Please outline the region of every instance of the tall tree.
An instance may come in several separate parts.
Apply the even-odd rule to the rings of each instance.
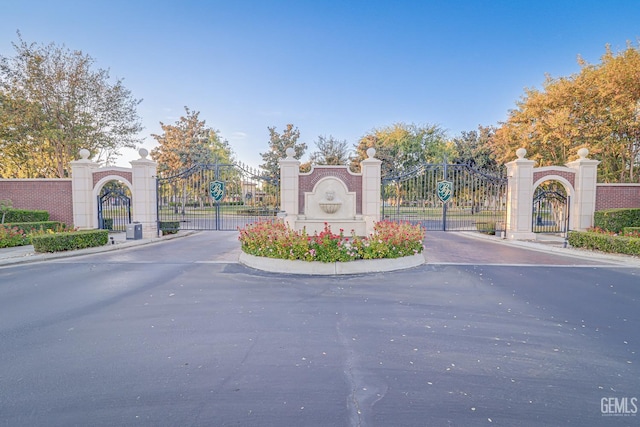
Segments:
[[[138,135],[142,128],[136,109],[141,101],[133,98],[120,79],[112,83],[107,69],[95,69],[93,58],[86,54],[53,44],[43,45],[25,43],[18,32],[18,42],[13,44],[16,54],[13,58],[0,56],[0,150],[3,154],[0,158],[0,168],[5,176],[40,177],[65,177],[70,175],[69,161],[74,160],[80,149],[85,148],[91,152],[96,160],[107,164],[113,162],[123,147],[134,148],[141,140]],[[25,152],[38,159],[29,159],[25,162]]]
[[[266,171],[269,178],[278,180],[279,174],[279,160],[286,157],[286,149],[290,147],[294,148],[295,152],[294,158],[300,159],[304,154],[307,149],[307,143],[297,143],[300,136],[299,129],[292,124],[287,124],[285,129],[281,134],[276,131],[276,127],[268,127],[270,136],[269,143],[269,151],[260,154],[264,162],[260,167]]]
[[[640,49],[629,44],[625,50],[616,54],[607,46],[599,64],[592,65],[579,58],[581,71],[568,77],[556,78],[547,77],[541,90],[529,89],[509,114],[507,121],[501,125],[489,143],[499,162],[512,161],[516,148],[523,147],[527,149],[527,157],[538,162],[540,166],[565,163],[575,158],[577,149],[585,146],[589,148],[591,156],[601,161],[598,174],[599,180],[606,182],[640,182],[640,91]]]
[[[318,165],[346,165],[349,160],[349,147],[347,141],[345,140],[340,141],[330,135],[329,137],[322,136],[318,136],[318,140],[314,142],[318,150],[310,154],[310,163]]]
[[[233,152],[228,142],[220,137],[219,132],[207,126],[206,121],[198,119],[200,112],[191,110],[185,106],[185,115],[181,116],[173,125],[160,123],[163,133],[159,135],[152,133],[152,137],[160,144],[151,151],[152,158],[158,162],[158,171],[166,175],[173,175],[199,164],[213,163],[216,159],[220,163],[233,163]]]
[[[356,146],[356,156],[353,162],[358,165],[361,160],[367,159],[366,150],[371,147],[376,148],[376,157],[382,161],[382,175],[395,175],[411,169],[424,162],[439,162],[450,155],[452,151],[447,143],[445,131],[436,125],[430,125],[418,126],[414,124],[396,123],[390,126],[375,129],[364,135]],[[360,167],[352,165],[355,170]]]
[[[455,163],[465,163],[477,168],[493,170],[499,168],[489,144],[489,142],[495,131],[494,127],[487,127],[479,126],[478,130],[470,131],[464,131],[457,137],[452,140],[455,151],[454,157],[449,160]]]

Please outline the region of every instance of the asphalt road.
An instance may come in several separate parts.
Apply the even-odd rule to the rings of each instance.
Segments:
[[[602,414],[602,398],[617,398],[619,403],[640,397],[640,269],[563,257],[452,236],[449,248],[443,235],[434,236],[426,247],[447,259],[447,264],[438,263],[435,256],[425,266],[400,272],[334,277],[265,274],[232,262],[238,249],[235,233],[202,233],[168,242],[99,254],[0,268],[0,426],[580,426],[623,426],[640,424],[640,415],[612,413]],[[545,257],[546,261],[534,266],[535,257]]]

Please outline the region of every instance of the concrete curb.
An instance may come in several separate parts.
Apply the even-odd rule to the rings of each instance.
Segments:
[[[361,260],[346,262],[325,263],[321,262],[310,262],[294,260],[286,260],[254,256],[241,252],[239,258],[239,262],[248,267],[268,272],[286,274],[319,275],[340,275],[374,273],[394,271],[416,267],[425,263],[425,258],[422,254],[392,259]]]
[[[640,258],[629,255],[599,252],[586,249],[572,247],[572,246],[563,247],[561,243],[555,245],[538,241],[508,240],[472,232],[461,232],[461,234],[474,239],[489,241],[500,244],[523,248],[548,254],[555,253],[560,255],[582,259],[596,260],[614,263],[625,266],[640,266]]]
[[[148,239],[118,241],[113,244],[109,243],[104,246],[95,247],[70,251],[47,253],[37,253],[33,251],[33,248],[30,244],[31,251],[22,251],[13,256],[0,257],[0,267],[26,263],[42,262],[64,258],[76,257],[85,255],[124,249],[139,246],[158,243],[173,239],[187,236],[195,233],[198,231],[186,231],[170,235]]]

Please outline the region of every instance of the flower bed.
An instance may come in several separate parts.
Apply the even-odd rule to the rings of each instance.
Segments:
[[[337,235],[331,231],[330,227],[326,222],[324,229],[320,234],[308,235],[304,230],[300,232],[291,229],[281,221],[269,221],[251,224],[240,230],[239,238],[243,252],[255,256],[288,260],[311,261],[326,263],[408,257],[422,253],[423,249],[424,230],[418,225],[412,225],[408,223],[398,223],[386,221],[378,222],[375,226],[373,234],[368,237],[359,237],[352,233],[351,237],[346,237],[341,229]]]

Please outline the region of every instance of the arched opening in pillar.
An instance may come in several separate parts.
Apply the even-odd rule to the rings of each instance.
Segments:
[[[113,231],[126,231],[126,226],[131,223],[132,213],[132,192],[129,184],[121,180],[116,179],[112,179],[103,182],[101,186],[96,186],[97,194],[97,204],[98,228]]]
[[[537,233],[557,234],[564,235],[569,229],[571,209],[571,200],[572,188],[568,182],[563,182],[555,177],[551,178],[538,183],[534,188],[533,197],[532,232]]]

